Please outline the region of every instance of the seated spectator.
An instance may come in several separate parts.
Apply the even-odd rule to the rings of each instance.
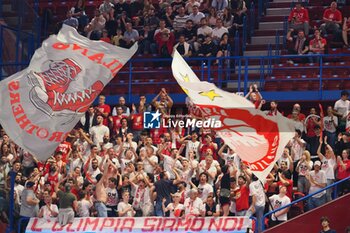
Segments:
[[[208,22],[206,18],[202,18],[200,22],[200,26],[201,25],[197,30],[197,37],[200,43],[201,42],[202,42],[206,36],[212,36],[212,31],[213,31],[211,27],[208,26]]]
[[[99,40],[101,37],[102,30],[103,30],[105,26],[106,20],[101,13],[99,9],[96,9],[94,13],[95,13],[95,16],[85,28],[84,30],[87,34],[87,37],[93,40]]]
[[[167,6],[165,12],[165,13],[162,17],[162,18],[165,22],[166,23],[166,27],[171,28],[173,27],[173,22],[175,18],[175,15],[171,6]]]
[[[189,14],[190,14],[194,11],[191,9],[195,6],[197,6],[199,9],[200,5],[200,4],[198,0],[188,0],[185,6],[185,11]]]
[[[143,0],[133,0],[135,1],[131,2],[130,7],[130,17],[141,16],[142,14],[142,13],[144,6]]]
[[[309,19],[308,10],[303,7],[302,8],[301,2],[296,2],[295,8],[292,9],[288,18],[289,29],[287,35],[287,39],[291,41],[292,39],[291,34],[294,32],[298,32],[301,30],[303,30],[306,36],[309,35]]]
[[[174,50],[175,48],[180,54],[181,55],[184,57],[190,57],[192,54],[192,49],[190,44],[185,41],[185,37],[184,35],[180,35],[179,40],[179,42],[174,46]]]
[[[216,9],[216,12],[221,12],[221,14],[224,10],[224,9],[228,7],[228,0],[213,0],[211,6]]]
[[[198,51],[198,56],[201,57],[209,57],[214,56],[216,55],[217,47],[213,42],[211,36],[206,36],[204,41],[201,45]]]
[[[193,21],[194,25],[198,25],[200,24],[200,20],[206,16],[201,12],[199,12],[198,6],[193,6],[192,10],[193,8],[193,10],[191,14],[189,15],[189,19]]]
[[[211,0],[201,0],[200,2],[199,11],[200,11],[206,14],[206,16],[209,12],[210,7],[211,9]]]
[[[324,23],[320,26],[320,31],[324,34],[326,33],[330,33],[336,35],[340,29],[340,26],[342,22],[342,14],[337,8],[337,3],[334,1],[333,1],[330,6],[330,8],[328,8],[324,11],[323,15],[323,19]]]
[[[126,26],[126,31],[124,33],[123,37],[120,41],[120,46],[124,48],[129,48],[133,46],[136,41],[136,44],[139,39],[139,35],[138,31],[132,28],[132,24],[131,23],[127,23]]]
[[[208,17],[207,15],[208,21],[208,25],[211,27],[215,27],[216,23],[216,20],[218,16],[217,15],[216,9],[212,7],[209,10]]]
[[[125,2],[123,1],[125,0],[114,0],[114,18],[119,18],[121,16],[122,12],[127,10],[127,7]]]
[[[350,48],[349,47],[348,35],[350,34],[350,17],[348,18],[344,17],[344,19],[342,31],[342,36],[344,44],[344,47]]]
[[[156,29],[159,24],[159,19],[155,14],[155,10],[152,8],[150,8],[146,14],[144,16],[144,25],[146,25],[150,26],[151,31]]]
[[[310,40],[309,47],[309,53],[307,54],[324,54],[325,48],[327,44],[327,43],[326,39],[322,38],[320,32],[320,30],[316,29],[314,33],[314,39]],[[316,57],[309,57],[309,62],[312,63],[319,63],[319,58],[318,56]]]
[[[212,36],[213,40],[213,42],[217,45],[219,44],[221,39],[225,33],[228,33],[228,29],[224,27],[223,28],[223,24],[222,19],[218,18],[216,21],[216,26],[213,30]]]
[[[111,40],[108,35],[108,31],[104,29],[102,32],[102,36],[100,40],[105,42],[111,44]]]
[[[326,177],[325,172],[321,170],[321,162],[317,160],[314,164],[314,170],[313,170],[307,174],[306,173],[306,177],[310,183],[309,194],[315,193],[316,192],[326,187]],[[311,210],[320,206],[326,203],[326,191],[323,191],[309,198],[308,205],[308,209]]]
[[[88,23],[89,21],[89,17],[86,15],[85,10],[85,1],[83,0],[77,0],[75,5],[72,7],[70,11],[71,11],[73,17],[77,18],[79,22],[79,31],[83,31],[83,30]]]
[[[186,23],[189,18],[189,16],[185,14],[185,9],[184,7],[180,7],[178,10],[178,15],[175,16],[173,23],[173,28],[175,31],[175,33],[178,33],[185,28]]]
[[[309,49],[309,42],[305,35],[304,31],[303,30],[299,30],[296,38],[294,38],[289,35],[290,36],[286,38],[290,41],[291,41],[288,51],[289,54],[296,55],[300,55],[300,56],[308,53]],[[299,61],[303,63],[305,63],[309,60],[306,58],[301,58],[301,60],[298,58],[288,59],[287,63],[292,64],[294,64],[294,61],[297,62]]]
[[[147,25],[146,25],[142,28],[144,29],[140,31],[139,50],[140,54],[155,54],[157,53],[156,49],[156,45],[154,39],[154,32],[149,29],[151,28]]]
[[[218,50],[216,56],[217,58],[229,56],[230,52],[229,37],[227,33],[224,33],[222,37],[218,47]],[[223,63],[219,60],[215,60],[217,61],[213,64],[217,64],[221,63],[221,64]],[[221,61],[225,61],[223,60],[221,60]]]
[[[112,39],[112,41],[111,41],[113,45],[119,46],[120,45],[120,41],[123,37],[123,33],[121,29],[117,29],[116,34]]]
[[[67,11],[67,15],[66,13],[67,19],[64,20],[63,23],[64,24],[72,27],[76,29],[78,29],[79,23],[78,19],[73,17],[72,13],[71,11]]]
[[[110,2],[110,0],[104,0],[104,1],[99,7],[100,12],[102,13],[103,17],[105,17],[106,21],[114,20],[114,7],[113,3]]]
[[[185,7],[185,4],[183,0],[175,0],[171,2],[171,6],[173,9],[173,11],[177,11],[179,8],[184,7]]]
[[[229,28],[232,26],[234,18],[231,12],[231,9],[227,7],[225,8],[224,8],[222,16],[223,24],[224,27]]]
[[[166,27],[166,23],[164,19],[161,19],[159,22],[159,28],[156,29],[154,33],[154,38],[158,33],[163,32],[166,30],[169,34],[170,33],[170,29]]]
[[[198,51],[199,45],[197,41],[196,30],[194,26],[193,21],[189,19],[189,20],[186,21],[186,23],[185,27],[181,32],[183,36],[184,34],[186,42],[190,44],[194,50],[194,51]]]

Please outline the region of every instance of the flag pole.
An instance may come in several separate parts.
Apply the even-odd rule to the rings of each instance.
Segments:
[[[10,172],[10,189],[9,212],[9,224],[6,229],[6,233],[10,233],[13,232],[14,228],[14,217],[13,213],[14,207],[14,189],[16,173],[12,169]]]

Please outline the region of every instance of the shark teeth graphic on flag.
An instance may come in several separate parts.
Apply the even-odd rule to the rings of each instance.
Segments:
[[[178,52],[175,49],[172,65],[172,71],[174,76],[178,83],[188,96],[197,110],[199,109],[203,118],[213,118],[221,121],[222,127],[215,129],[216,133],[220,136],[229,147],[235,151],[242,160],[248,164],[252,172],[261,180],[265,180],[272,168],[274,164],[281,156],[284,148],[289,141],[294,135],[294,123],[281,115],[273,116],[268,116],[261,111],[256,109],[254,105],[250,101],[243,97],[222,90],[218,88],[212,83],[200,81]]]

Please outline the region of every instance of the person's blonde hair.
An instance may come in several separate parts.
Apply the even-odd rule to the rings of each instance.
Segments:
[[[302,153],[306,156],[306,160],[309,162],[311,159],[311,155],[309,151],[307,150],[306,150]]]

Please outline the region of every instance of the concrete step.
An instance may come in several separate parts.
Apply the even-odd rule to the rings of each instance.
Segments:
[[[267,8],[266,11],[266,15],[269,16],[276,16],[283,15],[288,16],[290,12],[290,8]]]
[[[265,36],[276,35],[276,31],[279,31],[277,32],[281,35],[283,34],[283,30],[255,30],[253,36]]]
[[[276,36],[253,36],[251,39],[251,43],[252,45],[265,44],[274,44],[272,45],[276,44]],[[283,36],[280,36],[279,40],[279,44],[282,44],[283,40]]]
[[[266,48],[266,50],[250,51],[246,51],[244,52],[244,56],[268,56],[268,51]],[[275,54],[275,51],[277,50],[272,50],[272,54]]]
[[[280,21],[284,21],[287,16],[283,15],[268,15],[270,16],[266,16],[262,17],[260,22],[273,22]]]
[[[283,28],[284,22],[260,22],[259,25],[259,30],[283,30]]]
[[[290,8],[292,4],[289,2],[270,2],[268,5],[269,8]]]
[[[290,0],[273,0],[274,3],[278,3],[287,2],[291,3],[294,1]]]

